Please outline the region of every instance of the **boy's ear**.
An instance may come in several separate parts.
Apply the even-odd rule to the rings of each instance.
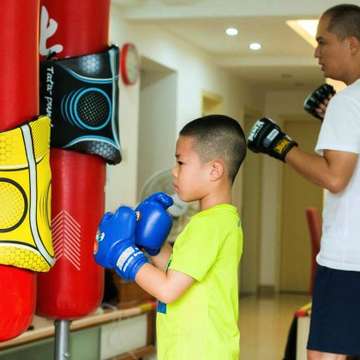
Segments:
[[[215,160],[209,165],[211,166],[210,171],[210,179],[211,181],[215,181],[222,177],[224,175],[225,169],[223,161],[219,160]]]
[[[360,50],[360,44],[359,39],[353,36],[352,36],[348,38],[350,49],[353,54],[358,54]]]

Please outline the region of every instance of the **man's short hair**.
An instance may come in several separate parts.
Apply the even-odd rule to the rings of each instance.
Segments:
[[[195,138],[194,148],[202,161],[206,162],[217,159],[223,159],[227,168],[231,182],[233,182],[244,159],[246,154],[246,141],[244,133],[240,125],[236,120],[224,115],[209,115],[194,120],[185,125],[180,132],[180,136],[187,136]]]
[[[337,35],[340,39],[344,39],[346,37],[353,36],[360,40],[360,7],[356,5],[350,4],[341,4],[330,8],[323,13],[321,17],[329,17],[329,25],[327,30]]]

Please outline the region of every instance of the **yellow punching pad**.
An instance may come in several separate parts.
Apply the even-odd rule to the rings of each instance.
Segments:
[[[51,194],[51,172],[49,159],[50,127],[50,119],[46,117],[39,117],[38,119],[15,129],[0,133],[0,264],[14,266],[36,271],[47,272],[54,263],[54,253],[52,245],[50,224]]]

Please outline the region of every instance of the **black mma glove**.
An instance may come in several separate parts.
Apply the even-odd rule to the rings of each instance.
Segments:
[[[249,134],[248,139],[248,148],[254,152],[259,153],[265,153],[282,161],[285,162],[285,157],[292,147],[299,145],[294,141],[286,134],[282,131],[278,125],[269,118],[261,118],[254,124]]]
[[[325,100],[329,100],[332,96],[336,94],[335,90],[331,85],[327,84],[323,84],[310,94],[307,97],[304,102],[304,107],[305,111],[306,111],[317,118],[321,120],[323,120],[323,118],[324,114],[319,113],[315,110],[321,107],[320,106],[322,103],[323,105]]]

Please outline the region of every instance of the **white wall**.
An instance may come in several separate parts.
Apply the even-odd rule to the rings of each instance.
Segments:
[[[106,192],[106,202],[105,206],[107,210],[113,210],[117,208],[119,204],[124,204],[133,205],[135,201],[136,197],[137,161],[137,146],[139,114],[139,83],[132,86],[125,86],[120,78],[119,83],[119,115],[120,141],[122,149],[122,161],[119,165],[113,166],[107,166],[107,176],[105,192]],[[117,15],[113,8],[111,10],[110,41],[120,47],[129,40],[128,28],[124,22],[117,20]]]
[[[240,120],[243,116],[245,104],[254,108],[262,108],[263,100],[261,92],[255,92],[243,84],[231,74],[215,65],[210,57],[200,50],[170,34],[162,31],[157,26],[129,24],[123,21],[121,11],[117,6],[113,5],[111,11],[111,40],[120,46],[126,42],[134,42],[141,55],[175,71],[177,75],[177,92],[176,107],[173,118],[176,123],[176,131],[180,130],[184,124],[201,115],[202,90],[208,91],[220,95],[224,100],[224,113]],[[120,89],[120,137],[123,149],[124,159],[120,165],[113,167],[109,167],[106,192],[106,208],[112,210],[120,203],[134,205],[136,201],[138,174],[137,168],[139,113],[139,85],[127,87],[121,84]],[[236,192],[236,202],[241,201],[241,190]],[[241,186],[241,178],[237,183],[237,187]]]
[[[176,141],[176,115],[177,87],[177,76],[176,72],[167,72],[149,69],[142,72],[141,79],[140,104],[139,138],[138,141],[138,194],[140,195],[142,189],[147,180],[155,173],[173,167]],[[160,189],[154,190],[159,191]]]

